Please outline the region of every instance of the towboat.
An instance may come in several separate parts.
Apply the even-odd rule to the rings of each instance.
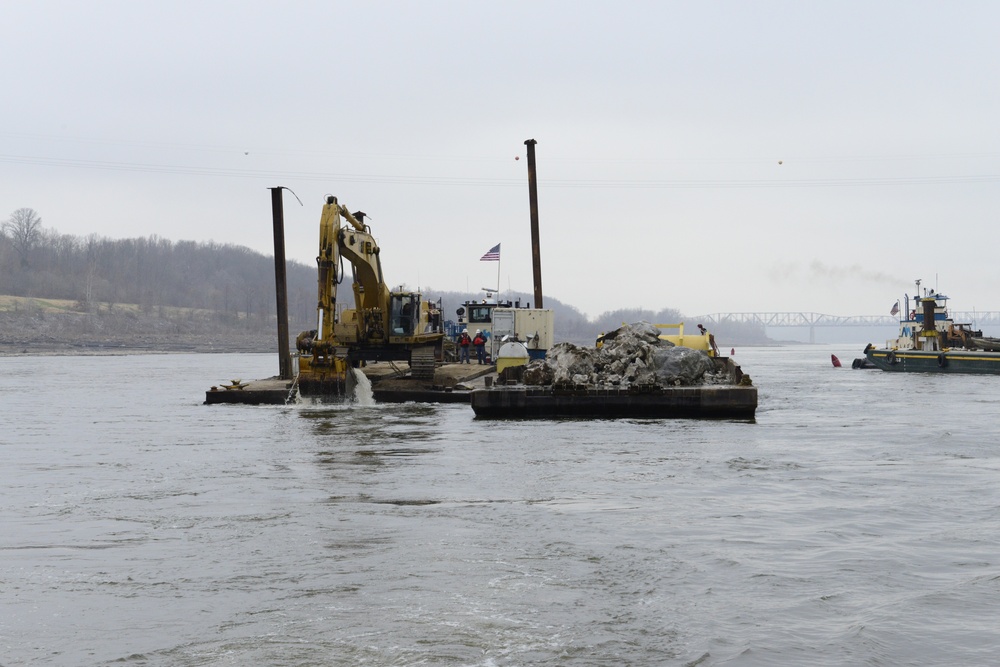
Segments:
[[[864,350],[865,357],[854,361],[854,368],[876,367],[884,371],[980,374],[1000,374],[1000,339],[985,337],[969,323],[955,323],[947,311],[948,296],[926,289],[920,294],[920,280],[910,310],[910,297],[905,295],[898,336],[886,342],[886,346],[880,348],[870,344]]]
[[[480,301],[467,301],[457,310],[458,322],[448,333],[453,340],[465,329],[472,335],[473,330],[479,330],[487,339],[485,351],[489,360],[496,360],[502,345],[508,339],[523,341],[532,359],[542,359],[554,342],[554,311],[550,309],[531,308],[530,303],[522,304],[520,300],[514,301],[492,300],[488,298]],[[487,295],[491,298],[492,292],[487,289]]]

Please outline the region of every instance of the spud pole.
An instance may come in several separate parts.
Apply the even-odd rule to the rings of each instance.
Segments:
[[[278,347],[279,361],[279,378],[283,380],[292,380],[288,323],[287,290],[283,211],[282,198],[282,186],[270,188],[271,192],[273,223],[276,300]]]
[[[524,142],[527,147],[527,152],[531,233],[535,308],[543,309],[542,281],[541,272],[538,209],[537,186],[535,158],[535,152],[534,147],[537,142],[533,138]]]

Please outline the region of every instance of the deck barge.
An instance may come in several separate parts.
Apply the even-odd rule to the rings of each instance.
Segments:
[[[713,357],[712,361],[717,371],[715,380],[701,384],[661,384],[649,382],[622,386],[603,384],[526,384],[521,381],[526,373],[519,379],[503,381],[472,392],[470,401],[477,418],[494,419],[557,418],[626,418],[659,419],[670,418],[754,420],[758,400],[758,393],[749,376],[744,374],[738,364],[728,357]]]
[[[421,381],[405,375],[405,371],[392,365],[379,363],[367,366],[362,370],[371,383],[373,396],[376,402],[385,403],[416,402],[445,403],[469,403],[473,384],[494,373],[493,366],[451,363],[437,367],[432,381]],[[281,405],[296,402],[299,391],[294,380],[281,380],[277,378],[245,381],[233,380],[228,384],[216,385],[206,392],[204,404]],[[341,391],[315,397],[322,399],[343,400],[345,392],[341,386]],[[306,398],[312,398],[311,393],[303,388],[301,395]]]
[[[715,385],[657,388],[644,391],[635,388],[625,389],[597,388],[565,389],[516,385],[473,390],[471,397],[471,404],[477,418],[495,419],[554,418],[635,418],[651,419],[674,418],[754,420],[757,403],[757,388],[753,386],[737,386]]]

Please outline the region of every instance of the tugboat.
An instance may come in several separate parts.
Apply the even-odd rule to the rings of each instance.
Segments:
[[[458,322],[450,333],[452,338],[466,328],[470,333],[477,328],[486,338],[486,355],[491,361],[497,359],[505,337],[524,342],[531,359],[544,359],[547,350],[554,344],[554,311],[550,309],[531,308],[531,304],[522,304],[520,300],[510,301],[497,300],[492,298],[496,291],[485,287],[487,298],[480,301],[467,301],[457,310]]]
[[[979,374],[1000,374],[1000,352],[993,349],[996,341],[996,349],[1000,351],[1000,341],[985,337],[969,323],[955,323],[947,311],[948,296],[927,289],[920,295],[920,280],[916,280],[917,293],[914,297],[911,311],[909,295],[905,296],[898,338],[887,341],[885,348],[877,348],[870,343],[864,350],[865,358],[855,360],[853,368],[877,367],[883,371]]]

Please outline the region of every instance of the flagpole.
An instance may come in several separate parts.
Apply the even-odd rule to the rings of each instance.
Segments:
[[[484,290],[493,291],[498,297],[500,288],[500,274],[501,270],[500,265],[500,254],[501,244],[498,244],[493,247],[485,254],[480,259],[480,261],[497,261],[497,286],[495,290],[490,290],[490,288],[483,288]]]

